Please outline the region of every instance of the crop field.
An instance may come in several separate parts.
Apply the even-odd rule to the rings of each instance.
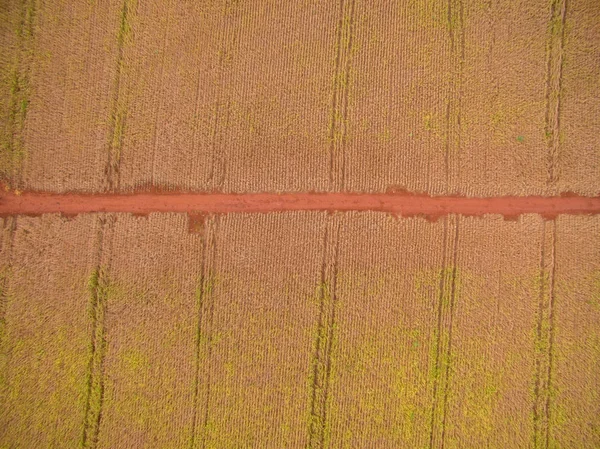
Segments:
[[[2,45],[2,175],[14,188],[53,191],[131,191],[149,188],[184,191],[273,192],[329,191],[380,192],[396,189],[430,194],[493,195],[555,195],[569,192],[591,196],[600,194],[598,120],[600,73],[597,62],[600,51],[600,3],[595,0],[468,0],[397,0],[385,2],[305,0],[276,4],[266,0],[193,2],[118,0],[95,2],[5,0],[3,4]]]
[[[334,214],[307,213],[247,214],[210,217],[190,230],[186,214],[152,214],[146,218],[123,214],[88,214],[69,220],[56,215],[4,219],[2,246],[2,332],[0,442],[7,447],[466,447],[595,447],[599,444],[596,388],[600,379],[594,365],[600,355],[598,290],[600,267],[600,220],[596,217],[567,217],[551,222],[529,214],[512,223],[499,217],[467,218],[452,215],[433,223],[418,218],[396,220],[379,213]]]
[[[231,448],[584,449],[600,447],[600,0],[293,0],[0,0],[0,449],[90,448],[223,449]]]

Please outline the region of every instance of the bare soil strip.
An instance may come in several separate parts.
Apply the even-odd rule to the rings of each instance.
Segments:
[[[424,216],[433,220],[449,214],[461,214],[467,216],[481,216],[487,214],[499,214],[510,219],[526,213],[536,213],[550,219],[562,214],[582,215],[589,214],[600,214],[600,197],[563,196],[559,197],[539,197],[535,196],[515,197],[470,198],[454,196],[436,197],[406,193],[361,194],[357,193],[266,193],[244,194],[206,193],[176,193],[92,194],[56,194],[40,192],[26,192],[18,194],[2,192],[0,196],[0,216],[20,214],[29,215],[39,215],[47,213],[61,213],[67,215],[98,212],[124,212],[144,215],[155,212],[169,212],[192,213],[199,212],[220,214],[233,212],[260,213],[309,210],[314,211],[378,211],[404,216]]]

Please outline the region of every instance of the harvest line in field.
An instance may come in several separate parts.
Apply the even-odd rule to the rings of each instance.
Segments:
[[[556,197],[541,197],[535,196],[474,198],[451,196],[430,196],[407,193],[244,193],[153,193],[113,194],[84,194],[74,193],[58,194],[38,192],[26,192],[19,194],[4,192],[0,194],[0,215],[57,213],[70,214],[101,212],[119,212],[141,214],[156,212],[209,213],[213,214],[243,212],[250,213],[261,213],[291,211],[377,211],[406,216],[424,216],[435,218],[449,214],[458,214],[476,216],[487,214],[500,214],[508,218],[527,213],[538,213],[547,218],[553,218],[560,214],[600,214],[600,197],[583,197],[572,195]]]

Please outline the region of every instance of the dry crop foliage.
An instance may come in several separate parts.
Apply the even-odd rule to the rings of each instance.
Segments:
[[[146,218],[122,214],[83,215],[70,220],[57,215],[3,219],[1,244],[0,445],[107,447],[237,447],[249,444],[264,447],[358,447],[371,444],[387,447],[455,447],[491,445],[540,447],[592,447],[598,443],[594,410],[598,376],[591,367],[598,355],[599,217],[560,217],[552,222],[530,214],[512,222],[490,216],[486,218],[449,216],[432,223],[419,218],[397,219],[376,212],[338,214],[300,212],[276,214],[236,214],[206,217],[200,233],[189,233],[185,214],[152,214]]]
[[[8,0],[4,9],[0,35],[5,52],[0,61],[0,143],[0,176],[17,188],[58,191],[131,191],[150,187],[168,190],[241,192],[324,191],[384,192],[391,188],[434,194],[491,195],[557,195],[564,192],[598,195],[597,115],[598,66],[594,57],[600,45],[596,24],[600,8],[595,0],[580,0],[571,5],[566,0],[502,0],[490,3],[460,0],[445,2],[396,0],[379,5],[352,0],[343,0],[337,7],[309,0],[273,5],[266,1],[168,2],[141,3],[136,0],[92,2]]]

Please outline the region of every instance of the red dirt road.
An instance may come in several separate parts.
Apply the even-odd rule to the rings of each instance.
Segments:
[[[241,212],[256,213],[309,210],[314,211],[379,211],[404,216],[423,216],[434,219],[447,214],[458,214],[476,216],[487,214],[500,214],[507,218],[512,218],[525,213],[537,213],[547,218],[553,218],[560,214],[600,214],[600,197],[563,196],[559,197],[493,197],[489,198],[435,197],[406,193],[359,194],[355,193],[268,193],[246,194],[202,193],[146,193],[124,194],[58,194],[31,192],[16,194],[3,191],[0,195],[0,216],[20,214],[33,215],[48,213],[62,213],[66,215],[95,212],[126,212],[143,215],[153,212],[175,212],[196,214]]]

